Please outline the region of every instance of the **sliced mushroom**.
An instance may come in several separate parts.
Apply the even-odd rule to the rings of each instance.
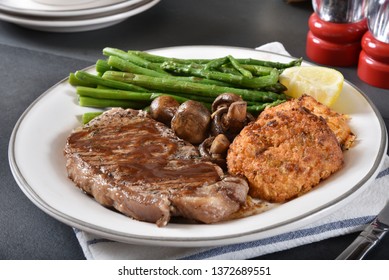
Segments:
[[[225,122],[226,122],[229,129],[230,133],[237,134],[241,131],[246,124],[247,114],[247,103],[243,101],[237,101],[235,102],[234,102],[229,106],[227,114],[225,118]]]
[[[207,108],[201,103],[193,100],[190,100],[183,103],[179,106],[177,111],[173,117],[171,123],[171,127],[177,136],[193,144],[198,144],[204,141],[207,137],[211,119],[211,115]]]
[[[218,134],[220,135],[210,137],[206,139],[200,144],[198,148],[201,156],[206,159],[211,161],[218,165],[225,170],[226,170],[227,167],[226,162],[226,157],[230,142],[226,136],[222,134]]]
[[[231,93],[225,93],[221,94],[216,98],[212,104],[212,112],[213,112],[217,111],[218,108],[223,107],[228,107],[234,102],[239,101],[243,101],[243,100],[239,95]]]
[[[247,107],[247,103],[243,101],[238,101],[231,103],[229,107],[220,107],[212,114],[211,133],[212,135],[225,134],[231,141],[240,132],[247,123],[247,113],[246,111]]]
[[[228,129],[227,124],[224,117],[228,112],[228,107],[219,107],[212,115],[211,130],[211,134],[214,136],[225,133]]]
[[[226,155],[227,152],[230,145],[230,142],[227,137],[223,134],[220,134],[216,136],[212,142],[212,143],[209,150],[210,154],[217,154]]]
[[[211,159],[210,148],[214,139],[215,139],[215,136],[214,136],[206,138],[198,147],[198,151],[199,150],[201,156],[206,159]]]
[[[165,124],[170,127],[171,123],[171,121],[177,110],[180,105],[178,101],[176,101],[173,97],[166,95],[162,95],[153,100],[150,105],[150,114],[152,118],[156,120]]]
[[[213,111],[212,115],[211,130],[211,135],[215,136],[219,134],[225,134],[231,142],[235,137],[241,131],[245,125],[253,119],[252,115],[247,112],[247,103],[238,95],[230,93],[225,93],[218,96],[213,103],[212,106]]]

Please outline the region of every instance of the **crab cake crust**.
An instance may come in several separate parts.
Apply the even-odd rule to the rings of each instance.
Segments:
[[[279,109],[289,109],[293,107],[304,107],[316,115],[323,118],[327,124],[334,133],[343,151],[344,150],[348,150],[352,146],[354,142],[356,137],[351,130],[348,124],[349,118],[347,115],[341,114],[333,110],[327,106],[319,102],[311,96],[305,94],[300,97],[284,103],[279,105]]]
[[[344,150],[348,150],[352,146],[354,142],[356,137],[350,128],[348,124],[349,118],[347,115],[341,114],[331,109],[327,106],[319,102],[311,96],[307,95],[304,95],[297,100],[298,104],[304,107],[311,111],[314,114],[320,117],[324,118],[328,125],[334,133],[343,151]]]
[[[279,203],[284,202],[299,196],[309,191],[321,181],[327,178],[332,174],[343,167],[343,154],[339,143],[334,133],[329,127],[324,119],[315,115],[305,108],[299,105],[297,100],[291,100],[278,106],[267,109],[253,122],[244,128],[231,145],[227,157],[228,170],[231,174],[245,176],[249,182],[250,188],[249,193],[252,197]]]

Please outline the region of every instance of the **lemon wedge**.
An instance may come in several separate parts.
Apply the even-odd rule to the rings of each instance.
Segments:
[[[310,95],[323,104],[328,106],[332,106],[338,98],[343,88],[344,76],[338,71],[331,68],[319,66],[295,66],[297,67],[286,68],[281,74],[279,78],[280,83],[286,86],[287,88],[286,94],[294,98],[297,98],[304,94]]]

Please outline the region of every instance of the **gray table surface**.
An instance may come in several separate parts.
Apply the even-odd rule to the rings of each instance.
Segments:
[[[22,192],[12,176],[8,162],[8,143],[13,128],[19,117],[28,106],[32,102],[47,89],[68,75],[68,73],[91,65],[102,56],[101,52],[104,47],[109,46],[124,49],[137,49],[141,50],[184,45],[214,45],[235,46],[251,48],[273,41],[280,41],[293,56],[306,58],[305,49],[308,19],[312,12],[311,1],[292,5],[280,0],[206,0],[163,0],[151,9],[128,19],[114,26],[99,30],[76,33],[53,33],[36,31],[5,22],[0,21],[0,64],[1,70],[0,93],[1,114],[0,121],[1,132],[0,161],[0,259],[85,259],[73,232],[72,228],[50,217],[35,206]],[[333,259],[346,248],[357,235],[356,233],[259,257],[258,259]],[[387,125],[389,120],[389,91],[372,87],[362,82],[357,76],[356,67],[340,68],[346,79],[366,93],[380,111]],[[389,259],[389,238],[385,238],[379,247],[373,250],[366,258],[370,259]]]

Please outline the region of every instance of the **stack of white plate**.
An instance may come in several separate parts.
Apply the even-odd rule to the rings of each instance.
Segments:
[[[6,21],[32,29],[44,31],[59,32],[73,32],[93,30],[102,28],[116,24],[132,16],[140,13],[156,5],[161,0],[111,0],[69,1],[65,0],[61,3],[44,4],[50,1],[29,0],[0,0],[0,20]]]

